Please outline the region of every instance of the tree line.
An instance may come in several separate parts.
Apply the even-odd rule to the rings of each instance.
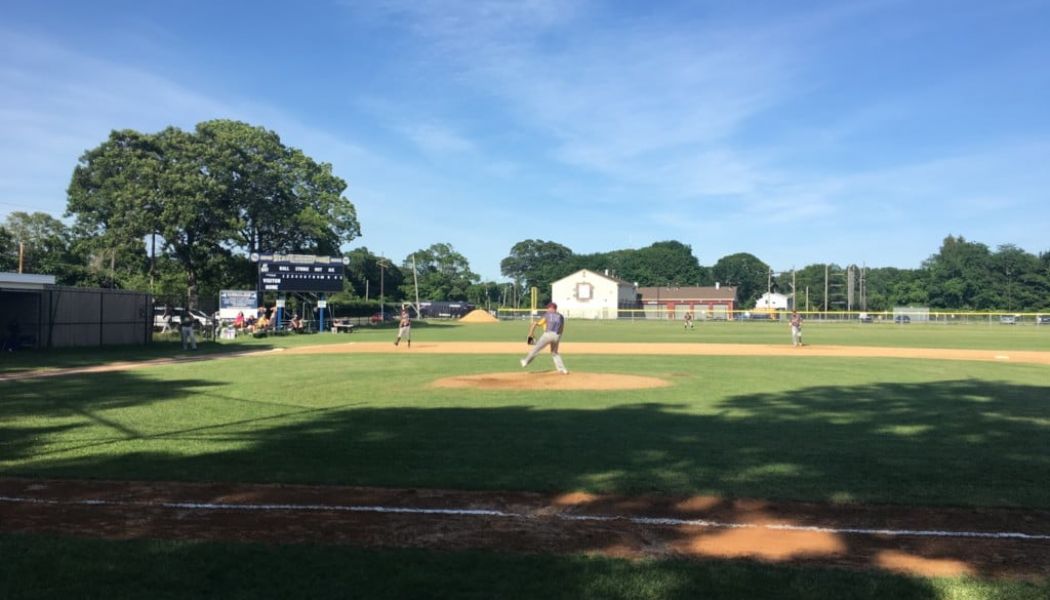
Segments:
[[[275,132],[237,121],[215,120],[200,123],[191,132],[172,127],[151,134],[128,130],[113,131],[105,141],[81,155],[69,183],[66,217],[72,217],[72,225],[45,213],[12,212],[0,226],[0,271],[16,271],[21,260],[24,271],[54,275],[60,284],[145,290],[160,298],[196,305],[198,297],[217,298],[219,289],[254,289],[257,276],[250,252],[337,255],[362,232],[353,203],[343,195],[348,184],[333,174],[331,164],[316,162],[300,150],[286,146]],[[344,291],[334,301],[414,301],[417,293],[421,300],[459,300],[485,306],[520,305],[533,285],[546,300],[552,282],[585,267],[643,286],[696,286],[720,284],[737,287],[739,306],[751,306],[766,290],[795,295],[797,307],[882,310],[901,305],[922,305],[937,309],[1022,311],[1050,309],[1050,252],[1034,255],[1010,244],[992,248],[952,235],[918,269],[858,268],[854,265],[811,264],[792,272],[774,273],[769,265],[750,253],[735,253],[703,266],[688,244],[664,240],[643,248],[580,254],[557,242],[531,239],[515,243],[501,262],[501,272],[511,283],[484,281],[471,268],[468,259],[448,243],[435,243],[395,261],[363,247],[350,250]]]
[[[534,286],[549,294],[551,283],[582,268],[609,273],[620,279],[643,286],[709,286],[717,283],[737,287],[738,306],[751,307],[767,290],[795,297],[795,306],[815,310],[888,310],[896,306],[928,306],[934,309],[988,311],[1036,311],[1050,309],[1050,251],[1034,255],[1008,243],[991,250],[987,245],[949,234],[938,250],[915,269],[845,265],[830,263],[811,264],[795,270],[774,272],[771,266],[750,253],[737,253],[722,257],[710,266],[701,265],[689,246],[677,241],[658,242],[644,248],[579,255],[560,243],[540,240],[526,240],[516,243],[501,264],[502,273],[524,287]]]

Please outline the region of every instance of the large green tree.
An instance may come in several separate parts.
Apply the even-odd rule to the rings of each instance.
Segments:
[[[8,254],[13,258],[9,267],[17,270],[19,246],[21,243],[23,268],[24,272],[54,275],[59,283],[75,283],[80,267],[71,252],[72,238],[70,230],[63,222],[46,213],[40,212],[29,213],[18,211],[9,214],[2,227],[9,241],[0,240],[0,245],[6,245],[10,247]]]
[[[571,273],[575,268],[572,249],[555,242],[534,239],[517,242],[510,250],[510,254],[500,262],[501,274],[512,279],[521,291],[536,286],[542,295],[549,296],[551,283]]]
[[[18,254],[17,243],[9,231],[0,223],[0,272],[17,270],[18,260]]]
[[[420,249],[406,257],[401,266],[405,276],[405,280],[401,287],[403,297],[415,299],[412,270],[414,261],[421,300],[441,300],[464,301],[468,300],[472,286],[480,281],[480,276],[471,271],[467,258],[455,250],[450,243],[436,243],[425,249]]]
[[[1050,290],[1047,279],[1040,273],[1040,258],[1010,244],[998,246],[988,262],[990,280],[993,286],[992,293],[995,306],[1004,310],[1015,311],[1040,308],[1046,305],[1046,298]]]
[[[332,175],[330,165],[316,163],[300,151],[283,146],[275,133],[234,121],[208,121],[189,133],[172,127],[152,135],[129,130],[113,131],[106,142],[82,155],[69,188],[68,213],[76,217],[75,229],[86,252],[104,257],[118,253],[150,256],[145,263],[150,281],[164,261],[173,261],[183,273],[189,304],[194,305],[201,289],[213,294],[231,274],[240,279],[246,270],[243,255],[250,251],[337,253],[339,246],[360,234],[353,205],[341,196],[346,183]]]
[[[923,268],[927,271],[930,306],[936,308],[965,309],[994,309],[997,302],[994,281],[989,277],[991,253],[986,245],[965,240],[962,236],[948,236],[943,242],[939,252],[923,262]]]
[[[678,286],[695,286],[705,282],[710,276],[706,269],[701,267],[690,246],[677,241],[661,241],[641,249],[624,251],[618,260],[617,276],[627,281],[636,282],[641,286],[673,285]]]
[[[406,283],[406,276],[399,266],[389,259],[372,253],[367,247],[359,247],[347,253],[349,261],[347,268],[347,277],[352,294],[360,299],[379,300],[381,293],[385,301],[399,301],[407,297],[414,300],[414,296],[403,296],[402,286]],[[411,285],[411,274],[409,270],[407,285]]]
[[[285,146],[275,132],[237,121],[214,120],[198,124],[196,134],[208,150],[207,165],[209,175],[220,183],[222,205],[229,207],[238,246],[254,251],[295,253],[338,254],[340,246],[358,237],[361,232],[354,206],[342,196],[347,184],[333,174],[331,164],[315,162],[298,149]]]
[[[723,285],[735,286],[737,290],[737,301],[739,306],[747,307],[752,305],[767,289],[770,267],[752,254],[746,253],[737,253],[720,258],[711,269],[711,275],[715,281],[719,282]]]

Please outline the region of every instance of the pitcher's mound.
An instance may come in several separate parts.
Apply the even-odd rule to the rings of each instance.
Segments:
[[[669,386],[669,382],[653,377],[617,374],[589,373],[574,372],[567,375],[560,374],[554,371],[546,372],[516,372],[492,373],[444,378],[432,382],[434,387],[451,388],[502,389],[529,390],[614,390],[643,389]]]

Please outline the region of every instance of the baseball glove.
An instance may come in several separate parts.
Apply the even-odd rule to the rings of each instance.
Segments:
[[[527,339],[527,344],[530,345],[534,345],[535,341],[534,337],[530,336],[528,336]]]

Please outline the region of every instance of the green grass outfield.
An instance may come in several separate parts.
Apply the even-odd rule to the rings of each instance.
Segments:
[[[1044,365],[859,358],[566,355],[571,370],[652,375],[672,381],[668,388],[615,392],[550,392],[431,389],[428,382],[449,375],[519,370],[514,355],[446,356],[405,352],[394,354],[266,355],[37,380],[0,382],[0,476],[280,482],[420,487],[686,494],[711,493],[734,497],[1050,508],[1050,375]],[[318,586],[316,596],[339,595],[348,579],[331,573],[383,572],[409,565],[409,584],[367,583],[363,597],[409,596],[432,580],[435,596],[514,597],[570,597],[768,597],[1033,598],[1046,596],[1046,585],[927,579],[744,563],[630,563],[600,559],[408,552],[371,553],[345,549],[55,540],[33,536],[0,536],[0,565],[17,555],[19,573],[36,573],[32,578],[0,576],[2,597],[66,597],[61,578],[49,580],[50,557],[91,557],[80,572],[98,597],[194,597],[196,588],[165,583],[203,571],[219,596],[236,597],[241,589],[279,597],[281,564],[297,564],[297,574],[286,579]],[[806,328],[809,343],[1047,350],[1050,330],[996,326],[813,325]],[[787,343],[784,325],[760,323],[705,323],[688,332],[667,324],[569,322],[568,337],[575,341],[694,341]],[[95,363],[138,356],[163,357],[180,351],[168,343],[147,348],[12,354],[3,358],[6,371]],[[416,340],[515,340],[524,336],[523,322],[488,326],[422,325],[414,330]],[[202,346],[202,353],[277,346],[393,339],[394,330],[382,329],[343,335],[289,336]],[[199,567],[247,560],[258,577],[254,588],[239,575]],[[549,370],[549,359],[542,356],[529,370]]]

